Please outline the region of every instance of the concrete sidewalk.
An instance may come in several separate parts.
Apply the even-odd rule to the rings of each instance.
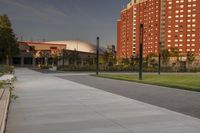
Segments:
[[[16,102],[12,103],[10,107],[7,129],[7,133],[199,133],[200,129],[200,119],[195,118],[161,108],[124,97],[110,93],[91,87],[55,77],[52,75],[47,75],[23,68],[16,69],[16,75],[18,78],[16,85],[16,92],[19,97]]]
[[[151,85],[125,81],[102,78],[93,76],[83,75],[76,76],[74,75],[67,75],[63,76],[58,76],[61,78],[82,84],[109,92],[129,98],[140,101],[146,103],[164,108],[177,112],[195,117],[200,119],[200,92],[189,91],[185,90],[178,89],[166,87]]]

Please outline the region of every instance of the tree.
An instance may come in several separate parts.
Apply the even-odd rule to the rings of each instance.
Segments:
[[[78,52],[79,51],[73,50],[75,51],[71,51],[69,54],[69,63],[76,66],[80,64],[81,64],[81,58]]]
[[[62,60],[63,64],[63,68],[65,65],[66,59],[68,62],[69,56],[69,54],[67,50],[63,49],[62,54],[62,58],[63,62]]]
[[[156,57],[156,54],[152,53],[149,53],[146,58],[146,60],[148,67],[151,66],[155,66],[156,60],[153,58]]]
[[[130,60],[127,58],[123,58],[121,62],[122,62],[123,65],[130,65]]]
[[[91,58],[89,54],[86,59],[86,64],[91,66],[92,64],[93,66],[93,59],[92,56]]]
[[[11,26],[11,23],[8,17],[6,16],[8,15],[3,15],[1,16],[0,14],[0,56],[1,60],[5,63],[6,60],[6,64],[9,64],[11,58],[19,53],[19,48],[17,43],[17,39],[15,35]]]
[[[187,52],[187,57],[188,69],[189,73],[190,71],[190,65],[194,62],[195,58],[194,54],[191,52]]]
[[[105,51],[104,54],[104,59],[106,66],[113,66],[115,63],[115,57],[114,57],[112,52],[110,51]]]
[[[48,65],[48,58],[52,57],[51,56],[51,51],[47,50],[43,50],[39,52],[40,57],[44,59],[44,61],[43,59],[45,67],[49,66]],[[43,63],[42,62],[42,64],[43,64]]]
[[[171,48],[171,55],[172,57],[176,57],[176,62],[174,63],[176,66],[176,71],[178,71],[179,61],[179,49],[175,47],[176,48]]]
[[[177,61],[179,58],[178,59],[179,55],[179,49],[175,47],[176,48],[171,48],[171,54],[173,57],[177,57]]]
[[[169,53],[168,49],[163,49],[161,53],[162,59],[163,64],[167,65],[170,58],[170,51]]]

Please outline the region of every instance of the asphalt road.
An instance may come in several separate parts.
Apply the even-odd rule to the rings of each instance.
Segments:
[[[95,77],[84,75],[69,75],[67,76],[59,76],[60,78],[65,79],[82,84],[100,89],[109,92],[140,101],[168,109],[174,111],[188,115],[198,118],[200,118],[200,94],[199,92],[195,92],[164,87],[149,85],[135,83],[131,82],[115,80]]]

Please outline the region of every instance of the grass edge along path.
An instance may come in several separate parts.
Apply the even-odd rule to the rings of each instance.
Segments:
[[[138,75],[124,74],[101,74],[97,76],[97,77],[113,79],[117,80],[121,80],[126,81],[140,83],[154,85],[168,87],[173,88],[186,90],[200,92],[200,75],[195,75],[197,74],[191,75],[180,75],[182,74],[174,75],[176,74],[171,75],[167,74],[168,75],[145,75],[143,76],[143,80],[138,80]]]

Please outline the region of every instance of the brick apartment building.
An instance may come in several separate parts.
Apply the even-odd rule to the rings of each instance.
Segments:
[[[196,55],[200,55],[200,0],[166,0],[165,6],[166,8],[166,13],[165,20],[166,18],[165,25],[165,48],[177,47],[179,50],[179,52],[184,54],[188,52],[189,51],[194,52]]]
[[[131,0],[127,7],[122,10],[120,14],[120,18],[117,22],[117,58],[129,58],[138,56],[139,52],[140,24],[144,25],[143,51],[144,57],[151,53],[155,54],[159,53],[160,49],[165,48],[170,50],[172,48],[178,48],[180,53],[185,56],[188,51],[194,52],[198,57],[200,54],[200,0]]]
[[[127,8],[121,11],[120,19],[118,20],[117,25],[117,56],[123,58],[127,58],[131,57],[135,50],[135,43],[133,43],[133,33],[134,35],[133,28],[133,22],[134,18],[133,11],[133,4],[131,1],[127,6]]]

